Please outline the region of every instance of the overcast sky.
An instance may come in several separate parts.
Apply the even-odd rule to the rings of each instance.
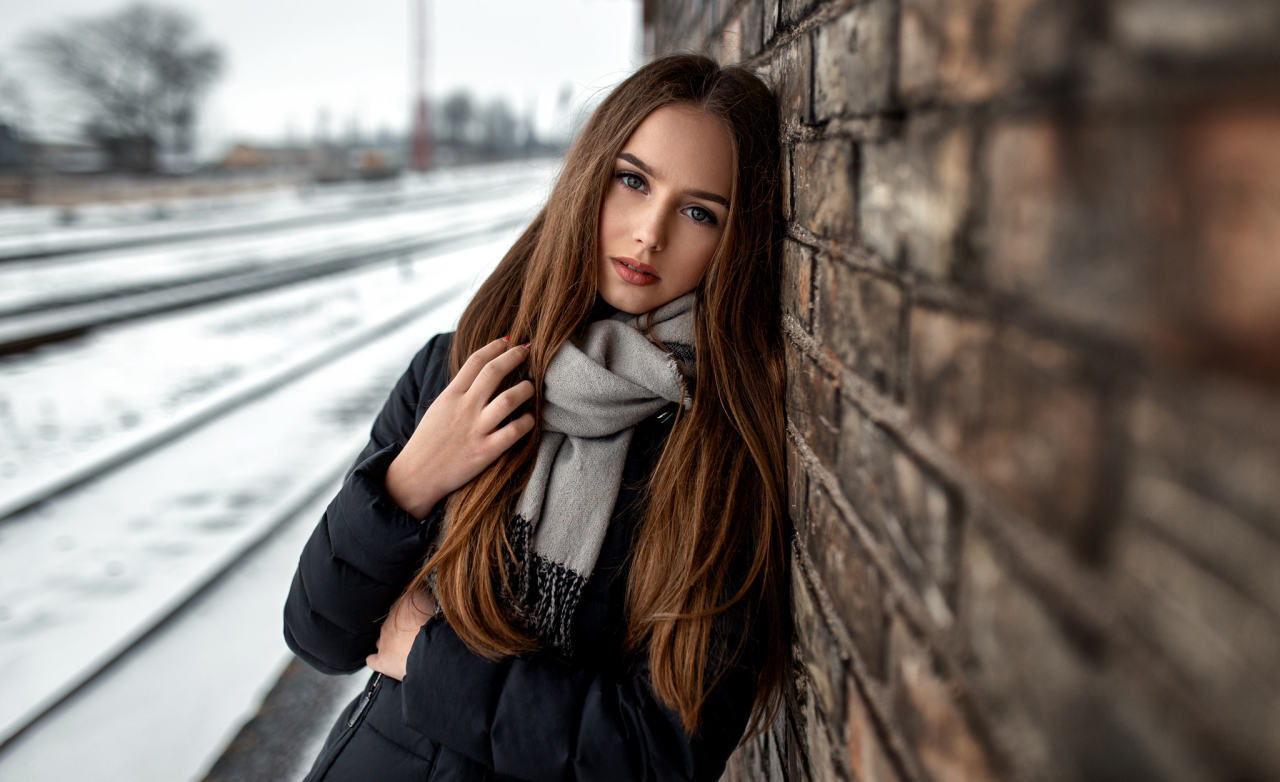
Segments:
[[[201,127],[202,149],[240,139],[309,138],[315,131],[320,110],[328,111],[330,132],[344,134],[355,121],[364,133],[386,129],[403,132],[408,122],[412,81],[414,0],[374,0],[360,4],[349,0],[166,0],[163,4],[190,11],[207,39],[223,46],[227,69],[205,103]],[[504,94],[520,114],[534,106],[541,129],[550,129],[557,95],[564,83],[572,86],[575,107],[618,82],[641,63],[640,0],[501,0],[474,2],[430,0],[429,93],[437,97],[464,86],[483,100]],[[110,12],[128,3],[103,0],[0,0],[0,73],[23,81],[38,131],[66,134],[66,112],[19,51],[16,42],[31,30],[54,27],[69,18]]]

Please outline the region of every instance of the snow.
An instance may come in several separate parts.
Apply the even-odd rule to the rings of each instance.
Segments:
[[[254,709],[291,655],[281,641],[280,612],[298,554],[328,496],[309,505],[214,590],[201,598],[181,619],[146,641],[136,654],[95,682],[83,698],[71,702],[0,755],[0,778],[36,782],[70,780],[178,780],[199,778]],[[346,683],[352,698],[365,682],[366,674],[353,674]],[[310,738],[312,746],[300,753],[309,760],[318,750],[322,735]],[[332,483],[323,494],[331,495],[338,485]]]
[[[145,432],[159,423],[182,416],[187,408],[215,391],[274,366],[307,345],[328,343],[367,325],[388,312],[412,305],[456,269],[487,270],[507,248],[487,242],[480,248],[412,254],[397,262],[370,266],[359,271],[95,331],[85,339],[52,345],[21,356],[0,358],[0,508],[12,493],[40,483],[82,461],[86,451],[108,449],[120,436]],[[522,212],[532,218],[528,195]]]
[[[221,229],[232,232],[305,216],[316,216],[366,208],[410,203],[455,194],[463,190],[547,181],[554,170],[554,161],[540,160],[431,172],[382,183],[348,183],[299,187],[253,194],[185,199],[144,200],[117,204],[88,204],[74,207],[20,206],[0,208],[0,259],[38,252],[69,252],[105,241],[131,241],[170,238],[197,230]]]
[[[405,260],[96,331],[87,338],[0,360],[0,502],[132,443],[173,437],[154,451],[0,523],[0,713],[0,742],[122,652],[121,660],[0,753],[0,779],[178,779],[198,777],[249,712],[287,657],[280,634],[280,609],[297,553],[391,386],[429,335],[452,328],[470,295],[519,233],[507,228],[467,247],[418,254]],[[291,255],[339,241],[366,242],[413,227],[406,215],[376,215],[333,226],[330,233],[307,227],[269,238]],[[545,192],[528,187],[488,201],[448,206],[463,220],[521,209],[530,219]],[[150,267],[130,252],[115,265],[139,276],[182,265],[152,246]],[[111,263],[104,260],[100,277],[69,278],[67,285],[109,284]],[[217,587],[177,610],[211,578]],[[252,400],[211,421],[213,413],[240,399]],[[145,635],[154,622],[172,614],[174,619],[153,635]],[[336,358],[341,347],[363,345]],[[174,256],[191,251],[175,244]]]

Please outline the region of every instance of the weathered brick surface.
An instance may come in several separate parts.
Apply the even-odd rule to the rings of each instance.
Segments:
[[[956,694],[936,667],[934,657],[913,635],[901,618],[893,623],[889,650],[894,672],[892,718],[903,730],[924,775],[934,782],[993,782],[996,778],[987,749],[957,702]]]
[[[1164,246],[1164,272],[1157,279],[1158,325],[1171,338],[1167,346],[1182,359],[1205,366],[1243,372],[1270,381],[1280,380],[1280,352],[1275,347],[1280,337],[1280,269],[1276,248],[1280,246],[1280,146],[1274,142],[1280,132],[1280,102],[1273,88],[1266,100],[1205,101],[1182,112],[1163,171],[1174,201],[1162,226],[1170,239]]]
[[[898,770],[882,737],[881,729],[873,716],[874,712],[867,704],[855,681],[850,679],[846,702],[848,706],[846,747],[849,767],[852,771],[855,779],[867,782],[899,782],[904,778]]]
[[[1048,314],[1127,334],[1138,332],[1148,314],[1144,289],[1166,264],[1164,251],[1149,240],[1164,233],[1172,190],[1160,180],[1167,165],[1165,128],[1155,123],[1094,119],[1074,120],[1046,116],[1022,118],[996,126],[989,135],[985,166],[989,184],[984,228],[990,249],[986,267],[990,285],[997,290],[1028,298]]]
[[[864,378],[884,394],[897,395],[902,379],[897,360],[904,302],[901,287],[894,281],[864,272],[854,270],[826,256],[820,256],[816,266],[816,312],[815,335],[832,350],[840,363]]]
[[[1097,393],[1082,376],[1087,370],[1080,357],[1060,344],[1014,329],[990,330],[986,324],[919,307],[912,315],[911,412],[939,445],[950,451],[991,488],[998,497],[1054,535],[1082,545],[1081,537],[1092,531],[1101,483],[1103,408]]]
[[[901,0],[898,46],[898,92],[907,104],[935,102],[969,103],[992,99],[1002,92],[1016,89],[1027,74],[1043,79],[1055,77],[1070,66],[1075,18],[1068,12],[1073,3],[1059,3],[1054,0]]]
[[[848,207],[856,201],[857,182],[856,159],[852,142],[842,139],[830,139],[825,141],[798,143],[792,149],[792,169],[794,222],[816,235],[852,247],[857,213]]]
[[[891,51],[893,32],[893,4],[886,0],[873,0],[857,5],[841,16],[820,28],[814,37],[814,113],[817,120],[850,115],[862,115],[882,111],[890,107],[893,77]]]
[[[773,83],[777,85],[780,107],[780,114],[785,126],[793,126],[811,121],[812,113],[811,103],[812,81],[812,45],[809,37],[801,35],[772,52]]]
[[[812,291],[814,263],[812,249],[790,239],[784,243],[783,254],[783,270],[782,295],[784,311],[791,315],[806,328],[811,328],[813,303]]]
[[[805,542],[814,559],[815,576],[830,596],[834,611],[849,631],[862,668],[872,677],[883,680],[885,635],[884,590],[880,576],[854,530],[842,519],[823,488],[811,487],[809,510],[811,532]]]
[[[861,145],[862,163],[859,182],[862,240],[891,265],[902,259],[913,272],[930,277],[950,277],[962,245],[961,229],[969,213],[973,175],[971,171],[972,128],[942,118],[930,117],[909,122],[902,137]]]
[[[845,668],[837,642],[827,627],[816,598],[804,577],[802,567],[794,570],[792,589],[796,631],[797,654],[803,667],[806,691],[803,708],[803,727],[809,771],[813,779],[826,780],[847,779],[840,751],[844,738],[843,722],[845,711]]]
[[[1107,23],[1121,45],[1145,56],[1190,67],[1213,63],[1233,64],[1275,61],[1278,55],[1275,45],[1275,34],[1280,28],[1280,6],[1269,0],[1223,0],[1211,4],[1191,0],[1125,0],[1106,4]]]
[[[732,758],[726,778],[737,780],[1226,782],[1280,777],[1280,480],[1280,96],[1280,5],[1270,0],[724,0],[648,1],[655,53],[691,49],[742,63],[772,83],[779,97],[784,165],[781,316],[787,340],[788,506],[795,526],[792,594],[796,633],[783,714]]]

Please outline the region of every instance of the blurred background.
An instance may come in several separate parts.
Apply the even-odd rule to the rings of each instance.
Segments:
[[[357,450],[385,396],[418,347],[435,332],[451,329],[469,296],[544,200],[565,146],[597,101],[642,61],[641,5],[631,0],[465,3],[197,0],[144,4],[57,0],[34,4],[4,0],[0,47],[0,574],[0,779],[297,779],[354,682],[299,670],[281,639],[280,612],[299,549]]]

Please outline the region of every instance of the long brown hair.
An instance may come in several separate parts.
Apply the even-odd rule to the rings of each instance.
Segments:
[[[732,135],[736,163],[727,224],[695,298],[696,391],[690,410],[679,413],[647,488],[644,516],[632,558],[628,589],[626,652],[647,653],[653,690],[694,733],[705,697],[718,678],[745,653],[761,670],[753,711],[753,732],[762,729],[777,707],[788,642],[784,482],[783,366],[778,321],[779,240],[777,106],[766,86],[747,69],[720,66],[703,56],[664,57],[642,68],[616,88],[594,112],[570,150],[548,202],[499,263],[464,312],[452,346],[451,365],[455,374],[467,356],[500,335],[531,342],[527,371],[541,400],[543,374],[556,351],[585,324],[597,295],[598,218],[617,155],[641,121],[659,107],[686,102],[721,119]],[[447,533],[409,588],[416,589],[436,570],[434,590],[451,626],[470,649],[491,659],[536,649],[539,642],[515,616],[507,582],[507,526],[536,452],[537,438],[530,435],[449,498]],[[730,649],[724,623],[757,631]]]

